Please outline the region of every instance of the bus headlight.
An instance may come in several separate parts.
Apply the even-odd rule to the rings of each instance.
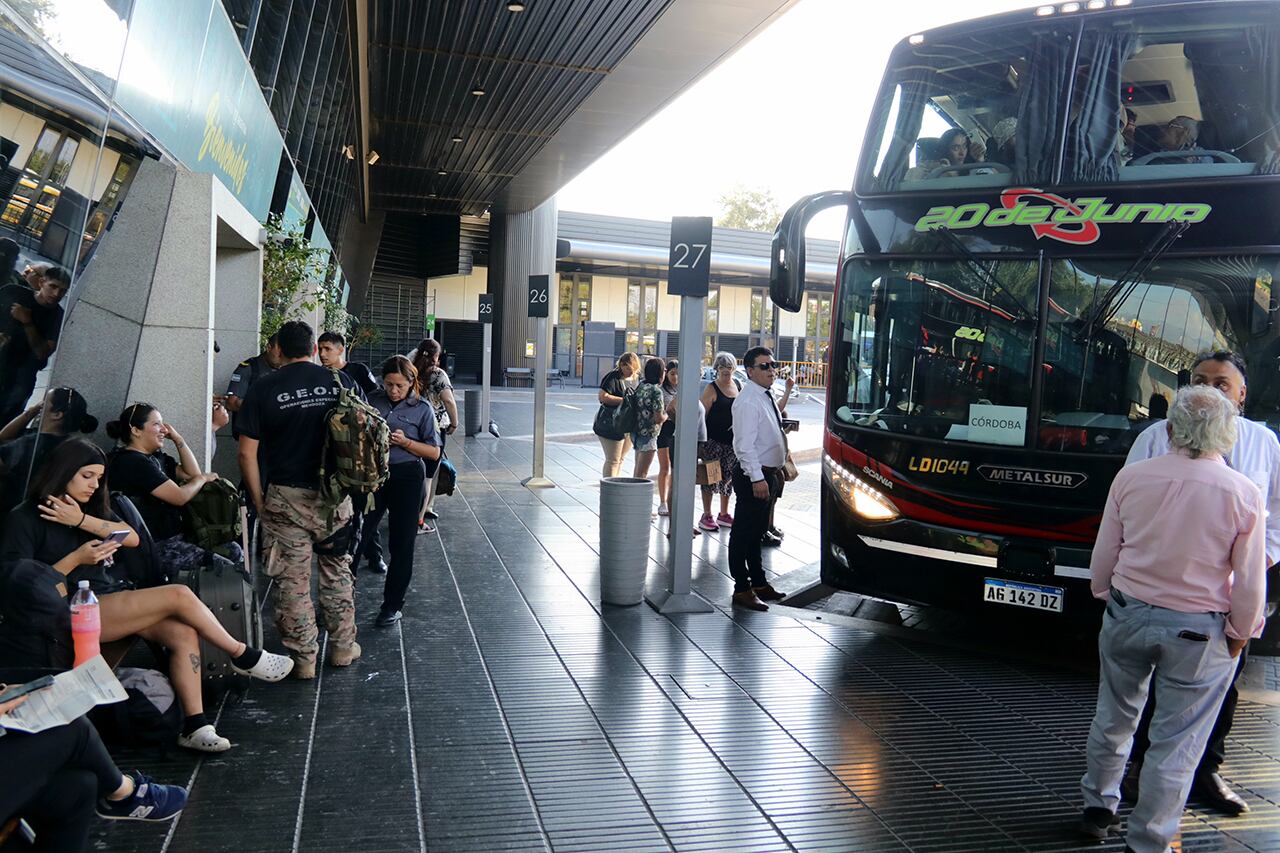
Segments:
[[[823,471],[828,483],[848,508],[861,518],[871,521],[888,521],[899,517],[900,513],[888,497],[859,478],[828,454],[823,453]]]

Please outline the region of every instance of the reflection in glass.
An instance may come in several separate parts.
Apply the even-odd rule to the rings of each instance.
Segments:
[[[1251,369],[1247,409],[1252,416],[1275,423],[1280,389],[1271,379],[1278,350],[1271,290],[1277,259],[1252,257],[1161,260],[1138,281],[1123,282],[1127,262],[1057,260],[1052,267],[1046,344],[1044,390],[1039,442],[1042,448],[1097,452],[1126,452],[1138,432],[1162,414],[1179,386],[1185,383],[1196,355],[1207,351],[1232,350],[1241,354]]]
[[[98,424],[92,414],[100,388],[48,388],[56,359],[71,278],[89,262],[94,241],[108,230],[146,145],[132,127],[117,114],[108,127],[108,100],[113,93],[127,31],[129,0],[43,0],[7,4],[5,13],[19,15],[15,21],[0,15],[0,491],[6,496],[22,496],[28,478],[46,451],[70,432],[94,432]]]
[[[963,261],[904,261],[854,261],[847,266],[842,311],[842,340],[832,387],[838,418],[847,423],[936,438],[964,439],[970,404],[1029,406],[1033,331],[1035,318],[1026,316],[1015,305],[1036,304],[1038,269],[1035,261],[1003,261],[990,264],[990,271],[1005,287],[996,292],[989,279]],[[811,300],[814,331],[823,311]],[[823,351],[806,347],[806,355],[815,361]]]

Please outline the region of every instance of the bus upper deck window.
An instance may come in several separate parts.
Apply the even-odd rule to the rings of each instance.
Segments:
[[[963,34],[922,44],[899,46],[887,72],[890,84],[876,112],[878,130],[867,137],[875,151],[867,159],[873,172],[861,181],[864,191],[921,191],[968,187],[1001,187],[1027,181],[1045,181],[1051,173],[1054,155],[1055,123],[1073,39],[1071,26],[1039,22],[1033,27],[1022,26]]]
[[[1069,184],[1230,177],[1280,173],[1280,139],[1274,131],[1280,124],[1280,24],[1264,9],[1234,4],[1210,10],[1166,8],[1099,20],[1086,25],[1075,80],[1072,120],[1066,130],[1064,177]]]

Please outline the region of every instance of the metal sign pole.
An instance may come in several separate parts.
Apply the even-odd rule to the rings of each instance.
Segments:
[[[491,389],[493,294],[479,294],[479,318],[483,326],[483,348],[481,390],[481,408],[480,431],[477,435],[483,435],[491,424],[490,393]]]
[[[521,483],[530,488],[553,488],[555,484],[544,476],[544,459],[546,428],[546,396],[550,349],[548,336],[549,330],[548,311],[549,289],[549,275],[529,276],[529,316],[536,319],[535,361],[532,380],[534,388],[534,427],[532,475]]]
[[[667,292],[681,296],[679,345],[680,381],[677,391],[675,432],[673,448],[668,560],[669,588],[647,594],[646,599],[653,608],[663,614],[713,612],[713,607],[691,589],[693,528],[695,507],[695,480],[700,366],[709,280],[712,222],[709,217],[676,217],[672,222]]]

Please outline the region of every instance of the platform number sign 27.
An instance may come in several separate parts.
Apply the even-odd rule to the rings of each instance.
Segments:
[[[712,239],[712,219],[708,217],[674,217],[672,220],[668,280],[668,293],[675,295],[697,297],[707,297],[709,289],[711,247]]]
[[[528,300],[528,316],[532,318],[545,318],[549,316],[549,299],[550,275],[534,275],[529,277]]]
[[[478,318],[481,323],[493,323],[494,294],[484,293],[479,295],[478,314]]]

